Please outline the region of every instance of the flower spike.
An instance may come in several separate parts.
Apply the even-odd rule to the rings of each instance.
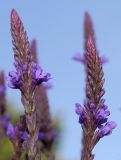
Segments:
[[[94,160],[94,154],[92,153],[93,149],[98,142],[101,138],[108,135],[112,133],[112,130],[116,127],[116,123],[111,121],[109,123],[108,118],[109,114],[110,116],[110,112],[108,109],[107,105],[105,105],[105,101],[103,98],[104,93],[105,95],[105,91],[103,87],[104,81],[104,76],[102,63],[97,50],[96,45],[94,34],[94,31],[92,26],[92,22],[88,13],[86,13],[85,16],[85,32],[84,36],[85,40],[84,47],[85,51],[84,58],[85,56],[84,63],[86,74],[86,91],[85,89],[86,95],[86,99],[83,107],[79,104],[77,102],[76,107],[76,112],[79,117],[79,123],[81,124],[83,131],[83,138],[82,143],[83,141],[83,147],[82,151],[81,160]]]

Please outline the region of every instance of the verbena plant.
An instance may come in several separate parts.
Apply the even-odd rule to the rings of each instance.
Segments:
[[[20,116],[19,120],[14,126],[11,122],[11,118],[10,115],[6,114],[5,88],[4,81],[4,75],[2,71],[0,74],[0,141],[2,142],[4,133],[8,136],[13,146],[13,154],[9,155],[8,159],[15,160],[39,160],[43,159],[50,160],[56,160],[53,151],[53,146],[55,138],[57,133],[52,123],[46,91],[48,87],[52,87],[46,82],[52,77],[49,73],[45,73],[39,65],[37,58],[36,43],[35,39],[30,45],[25,29],[22,22],[15,9],[13,9],[11,13],[11,31],[13,48],[14,56],[14,61],[15,71],[9,72],[8,77],[8,86],[13,89],[18,89],[21,94],[21,101],[24,107],[24,114]],[[104,81],[103,63],[107,61],[104,57],[100,57],[98,51],[96,47],[96,43],[93,26],[91,19],[88,13],[85,14],[84,29],[84,52],[83,56],[79,55],[74,56],[74,59],[84,64],[86,76],[86,84],[85,91],[86,95],[85,102],[83,107],[78,103],[76,103],[76,112],[79,117],[79,122],[81,125],[83,133],[82,144],[83,147],[81,156],[81,160],[94,160],[94,154],[92,153],[93,149],[102,137],[109,135],[116,126],[116,123],[112,121],[108,121],[108,117],[110,113],[103,97],[105,92],[103,87]]]

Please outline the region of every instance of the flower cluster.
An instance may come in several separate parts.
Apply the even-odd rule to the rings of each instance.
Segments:
[[[84,28],[85,32],[84,33],[85,41],[84,46],[85,50],[85,54],[81,57],[82,56],[78,55],[73,59],[83,62],[86,72],[86,99],[83,108],[78,102],[76,105],[76,113],[78,114],[79,118],[79,122],[81,125],[83,129],[83,148],[82,153],[81,160],[93,160],[94,158],[94,154],[93,156],[92,151],[95,146],[100,139],[101,138],[105,136],[109,135],[116,126],[116,122],[108,121],[108,116],[110,115],[110,111],[108,109],[107,105],[105,105],[105,100],[102,98],[105,93],[103,86],[104,82],[104,77],[103,79],[104,73],[103,74],[102,64],[106,61],[101,58],[100,59],[96,46],[96,42],[95,38],[94,31],[91,19],[88,13],[85,14]]]
[[[85,107],[83,107],[78,103],[76,103],[76,110],[75,110],[77,114],[78,116],[79,114],[79,123],[85,126],[85,128],[88,122],[88,114],[86,113],[86,109],[84,108],[87,106],[91,114],[92,118],[93,121],[95,126],[93,127],[95,128],[99,128],[97,129],[98,133],[98,139],[99,137],[102,138],[103,136],[110,135],[107,133],[112,133],[112,130],[116,127],[116,123],[111,121],[112,122],[107,122],[108,120],[108,116],[110,115],[110,111],[108,109],[107,111],[107,106],[104,104],[99,106],[99,108],[96,112],[96,108],[95,104],[92,103],[84,105]]]
[[[31,78],[32,76],[31,85],[32,85],[36,86],[42,84],[40,83],[45,82],[49,80],[51,76],[50,75],[49,73],[43,73],[43,71],[36,63],[32,62],[31,65],[31,69],[32,67],[31,72]],[[23,85],[24,82],[23,82],[21,73],[18,69],[17,71],[13,71],[9,72],[9,78],[8,76],[9,81],[8,86],[11,88],[16,89],[20,89]],[[26,63],[23,67],[22,71],[24,72],[24,75],[28,74],[27,73],[27,69],[28,67]]]
[[[12,123],[10,121],[10,117],[8,117],[8,114],[3,120],[3,126],[6,130],[6,134],[9,138],[12,141],[16,141],[16,138],[18,138],[18,140],[22,143],[28,139],[29,137],[29,133],[27,129],[26,130],[26,126],[23,126],[22,121],[21,121],[14,127]],[[53,127],[50,131],[50,132],[47,133],[47,132],[41,129],[40,129],[38,137],[38,139],[44,143],[44,144],[51,143],[55,138],[57,134],[55,129]],[[16,137],[16,135],[19,135],[19,137]],[[21,119],[23,118],[21,115]],[[20,126],[21,124],[21,128]],[[24,123],[25,125],[25,122]]]

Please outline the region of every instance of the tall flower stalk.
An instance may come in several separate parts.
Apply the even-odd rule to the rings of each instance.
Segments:
[[[36,96],[37,115],[37,123],[40,124],[39,135],[39,139],[41,143],[41,150],[42,154],[46,156],[48,160],[55,160],[54,155],[52,151],[53,147],[53,144],[56,136],[56,132],[54,128],[53,127],[50,113],[50,109],[47,94],[47,85],[49,84],[43,84],[37,87],[35,92]],[[31,44],[31,52],[33,56],[36,63],[38,62],[37,57],[37,45],[36,40],[33,40]]]
[[[48,73],[43,73],[43,71],[34,61],[33,55],[31,53],[30,48],[30,44],[28,40],[27,34],[25,30],[22,22],[16,11],[13,9],[11,13],[11,34],[13,39],[12,41],[13,45],[14,57],[15,60],[14,65],[17,71],[13,71],[9,72],[9,84],[8,82],[9,87],[15,89],[19,89],[21,92],[21,96],[22,102],[24,106],[25,112],[25,119],[27,128],[26,133],[27,131],[27,135],[25,140],[23,144],[23,146],[25,149],[27,154],[28,160],[40,160],[40,156],[39,139],[38,141],[39,133],[39,129],[40,127],[38,123],[37,125],[37,109],[35,101],[35,93],[36,87],[49,80],[50,78],[50,74]]]
[[[103,100],[103,96],[105,93],[103,86],[104,82],[104,75],[102,67],[102,62],[97,50],[96,45],[94,34],[94,32],[91,19],[88,13],[86,13],[85,20],[85,35],[84,50],[85,48],[84,57],[84,63],[86,71],[86,99],[83,108],[78,102],[76,105],[76,113],[78,114],[79,118],[79,123],[81,124],[83,131],[83,147],[82,151],[81,160],[94,160],[94,155],[92,152],[95,146],[103,136],[109,135],[116,126],[115,122],[109,121],[108,120],[108,116],[110,115],[110,111],[109,111],[104,99]]]

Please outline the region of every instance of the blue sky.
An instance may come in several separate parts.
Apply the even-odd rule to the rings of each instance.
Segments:
[[[0,2],[0,68],[5,70],[6,74],[11,70],[13,70],[13,56],[10,31],[10,13],[12,8],[15,8],[18,12],[28,33],[29,39],[36,38],[38,43],[39,60],[44,70],[51,73],[53,78],[52,82],[54,86],[53,90],[49,91],[49,97],[52,113],[58,113],[62,120],[63,131],[61,144],[59,152],[61,152],[64,160],[70,160],[79,159],[81,146],[80,142],[81,134],[81,128],[78,123],[78,119],[74,111],[75,109],[74,105],[77,101],[83,104],[84,96],[84,80],[85,78],[83,66],[77,63],[72,60],[73,55],[78,52],[83,53],[83,20],[85,11],[88,11],[92,17],[95,28],[98,48],[101,55],[105,55],[109,59],[109,63],[104,66],[105,78],[106,79],[105,86],[106,93],[105,96],[107,104],[112,114],[111,113],[110,119],[116,121],[118,126],[111,136],[103,138],[94,150],[96,160],[121,160],[121,154],[120,150],[121,146],[121,110],[120,112],[121,104],[120,100],[121,98],[121,29],[121,0],[114,1],[106,0],[108,1],[86,0],[47,0],[25,1],[5,0]],[[7,88],[8,93],[7,97],[12,103],[22,107],[20,100],[20,95],[19,91]]]

